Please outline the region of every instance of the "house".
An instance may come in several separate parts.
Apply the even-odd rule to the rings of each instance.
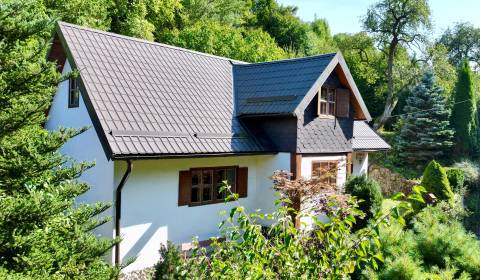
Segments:
[[[126,269],[131,270],[153,265],[158,259],[158,247],[169,239],[178,244],[189,242],[194,235],[203,241],[218,233],[217,225],[221,220],[220,211],[230,209],[233,205],[223,202],[224,193],[217,192],[221,181],[228,180],[240,197],[239,202],[249,210],[273,211],[275,195],[269,178],[275,170],[289,170],[297,177],[307,177],[320,166],[336,167],[337,173],[330,183],[342,186],[348,174],[366,174],[369,152],[388,149],[388,145],[366,124],[371,118],[342,55],[335,53],[302,58],[251,64],[184,49],[59,22],[48,58],[57,62],[59,71],[67,73],[73,69],[79,69],[80,77],[60,83],[51,107],[46,127],[53,130],[62,127],[93,127],[66,143],[61,152],[76,160],[96,161],[96,166],[83,174],[81,179],[91,184],[91,190],[80,198],[80,202],[108,201],[115,206],[105,214],[113,217],[112,222],[102,225],[95,233],[107,237],[122,236],[123,241],[112,253],[112,262],[120,262],[137,255],[136,261]]]

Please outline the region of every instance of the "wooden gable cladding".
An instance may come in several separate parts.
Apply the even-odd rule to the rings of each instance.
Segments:
[[[350,90],[343,88],[337,88],[336,91],[336,105],[335,103],[336,108],[335,112],[337,117],[342,117],[347,118],[349,117],[350,105]]]
[[[48,54],[47,58],[49,61],[56,62],[58,71],[61,73],[65,64],[66,58],[66,53],[63,48],[59,38],[58,34],[55,34],[55,36],[52,42],[50,50]]]
[[[363,120],[367,119],[361,108],[360,104],[356,98],[354,97],[355,98],[350,98],[350,100],[349,104],[352,106],[354,114],[354,119],[357,120]],[[340,65],[335,66],[335,72],[338,76],[339,80],[343,87],[347,88],[349,90],[351,97],[352,95],[352,89],[347,79],[347,78]]]

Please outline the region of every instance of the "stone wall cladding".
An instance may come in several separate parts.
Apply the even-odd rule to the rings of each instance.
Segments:
[[[380,185],[382,190],[383,195],[388,197],[398,192],[402,192],[406,194],[410,193],[412,187],[421,183],[417,180],[410,180],[406,179],[401,175],[392,171],[389,169],[375,165],[370,165],[369,168],[368,176],[373,179],[377,181]]]

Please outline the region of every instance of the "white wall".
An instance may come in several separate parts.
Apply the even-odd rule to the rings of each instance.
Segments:
[[[69,86],[68,81],[63,81],[59,86],[48,114],[48,119],[46,123],[46,129],[51,130],[55,130],[61,127],[70,128],[75,128],[90,127],[90,129],[67,142],[61,149],[61,153],[70,157],[75,161],[95,161],[95,167],[88,170],[81,176],[80,180],[89,183],[91,187],[90,191],[78,198],[77,202],[82,203],[93,203],[101,201],[113,202],[113,163],[107,159],[87,111],[84,101],[80,97],[79,107],[75,108],[68,108],[68,90]],[[93,231],[97,234],[108,237],[113,237],[113,223],[110,222]],[[62,73],[68,73],[71,69],[70,65],[67,60]],[[105,215],[112,216],[112,208],[103,213]]]
[[[368,153],[366,152],[359,152],[357,153],[353,153],[352,158],[353,168],[352,175],[367,175],[368,173]]]
[[[179,171],[197,167],[208,167],[238,165],[242,167],[248,167],[248,196],[238,201],[250,211],[260,208],[265,209],[272,209],[275,197],[269,177],[276,169],[289,170],[289,154],[276,154],[278,155],[247,156],[152,160],[145,160],[133,161],[133,166],[131,174],[122,192],[121,235],[123,239],[120,252],[122,261],[132,257],[137,257],[136,261],[124,270],[131,271],[154,265],[159,259],[158,251],[161,243],[165,243],[170,240],[178,244],[190,242],[193,236],[198,236],[199,240],[205,240],[210,237],[218,235],[218,225],[223,219],[218,213],[223,210],[230,210],[236,203],[220,203],[193,207],[185,206],[178,207]],[[115,185],[119,182],[126,168],[125,162],[115,161]]]
[[[317,161],[338,161],[337,182],[337,186],[343,187],[346,181],[346,155],[324,156],[314,156],[302,155],[301,168],[301,176],[307,178],[311,177],[312,166],[312,162]]]

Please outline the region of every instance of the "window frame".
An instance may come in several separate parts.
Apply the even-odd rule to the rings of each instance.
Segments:
[[[320,176],[316,174],[315,175],[316,169],[315,167],[314,169],[314,165],[317,164],[327,163],[328,165],[328,169],[333,168],[329,166],[331,165],[329,164],[335,164],[336,168],[335,172],[335,176],[327,177],[322,180],[325,180],[326,178],[327,182],[326,183],[334,186],[335,187],[337,186],[339,170],[339,160],[315,160],[311,162],[311,177],[314,178],[314,176]],[[333,183],[332,181],[333,178]]]
[[[75,78],[70,78],[68,84],[68,108],[77,108],[79,107],[80,99],[80,91],[78,87],[78,80]]]
[[[191,178],[190,187],[190,194],[188,206],[199,206],[212,204],[221,203],[225,202],[226,192],[219,198],[217,195],[216,191],[220,186],[217,185],[215,176],[215,172],[219,170],[225,170],[224,177],[221,182],[228,179],[227,170],[230,169],[234,171],[234,177],[233,182],[231,185],[231,192],[236,193],[237,189],[238,171],[238,166],[220,166],[216,167],[204,167],[192,168],[189,170]],[[195,172],[200,172],[201,176],[201,180],[203,180],[203,172],[210,171],[211,173],[211,183],[208,187],[208,184],[199,183],[198,186],[194,186],[193,181],[193,176]],[[203,201],[203,189],[211,187],[210,194],[210,200]],[[198,194],[199,201],[192,202],[193,189],[195,188],[199,189]]]
[[[327,86],[322,86],[319,91],[318,94],[318,100],[317,115],[321,117],[326,117],[331,118],[335,116],[336,112],[336,101],[337,91],[335,87]],[[329,100],[329,91],[333,92],[333,100]],[[325,105],[326,112],[322,114],[322,104],[326,104]],[[322,93],[325,89],[326,93],[325,95],[326,95],[325,99],[322,98]],[[333,108],[333,112],[329,111],[331,110],[331,104]]]

